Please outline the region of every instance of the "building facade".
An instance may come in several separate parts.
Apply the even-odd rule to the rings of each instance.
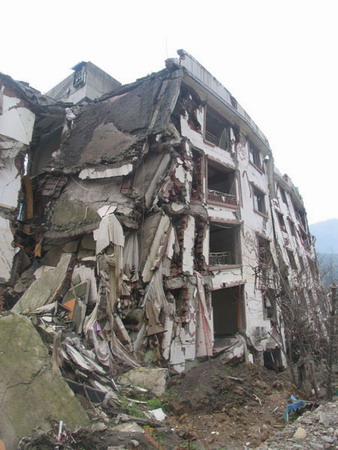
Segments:
[[[85,289],[83,295],[76,295],[73,306],[78,313],[74,326],[79,334],[84,333],[92,344],[99,360],[111,365],[117,360],[132,366],[145,362],[164,364],[178,372],[185,370],[188,362],[222,352],[229,358],[238,356],[276,368],[284,366],[285,338],[280,313],[280,301],[286,291],[293,295],[300,292],[308,304],[317,295],[318,273],[313,243],[308,228],[305,209],[301,197],[289,178],[281,175],[275,167],[272,153],[267,139],[237,101],[218,81],[189,54],[181,49],[178,59],[167,59],[165,69],[104,95],[96,103],[64,109],[63,119],[35,130],[27,162],[28,189],[23,177],[19,199],[24,206],[24,213],[12,219],[14,245],[19,249],[17,259],[49,272],[46,282],[63,271],[67,273],[52,294],[46,292],[38,305],[31,294],[38,279],[20,296],[16,287],[24,271],[9,267],[16,272],[4,287],[15,312],[32,313],[37,307],[55,300],[62,304],[69,301],[69,291]],[[33,198],[31,215],[26,214],[31,191]]]

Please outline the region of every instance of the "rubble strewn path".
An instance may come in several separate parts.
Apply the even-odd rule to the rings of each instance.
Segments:
[[[289,425],[271,437],[261,446],[256,448],[260,450],[280,450],[285,449],[289,450],[298,449],[314,450],[331,449],[338,449],[338,404],[334,402],[321,405],[315,410],[306,412],[293,423]]]

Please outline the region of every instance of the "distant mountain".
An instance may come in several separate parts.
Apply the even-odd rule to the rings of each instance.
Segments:
[[[331,219],[324,221],[320,222],[310,225],[310,230],[312,235],[316,236],[316,249],[318,253],[334,254],[338,254],[338,219]]]
[[[321,275],[322,282],[325,289],[327,291],[332,283],[338,283],[338,219],[331,219],[310,225],[311,234],[315,236],[316,240],[315,244],[317,252],[318,259]]]
[[[322,284],[326,291],[328,291],[332,283],[338,284],[338,254],[317,253],[319,266],[321,277]]]

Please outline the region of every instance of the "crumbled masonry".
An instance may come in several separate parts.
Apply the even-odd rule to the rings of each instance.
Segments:
[[[282,350],[285,344],[284,331],[277,325],[280,312],[277,305],[286,283],[292,290],[300,290],[309,304],[316,297],[319,284],[316,256],[301,197],[287,175],[282,176],[275,167],[272,153],[266,138],[242,107],[218,81],[188,53],[180,49],[178,59],[167,59],[165,69],[124,86],[106,74],[107,92],[99,91],[94,64],[82,62],[74,67],[74,77],[69,77],[45,96],[27,85],[0,73],[0,238],[2,249],[0,260],[0,312],[8,310],[29,316],[48,342],[61,338],[62,356],[86,373],[97,370],[96,389],[101,390],[108,372],[112,376],[122,368],[130,370],[149,365],[167,368],[172,373],[182,373],[196,358],[211,357],[222,352],[230,359],[239,357],[277,370],[287,365]],[[73,389],[79,389],[77,380],[70,380]],[[67,337],[65,322],[74,335]],[[90,97],[92,91],[101,98]]]

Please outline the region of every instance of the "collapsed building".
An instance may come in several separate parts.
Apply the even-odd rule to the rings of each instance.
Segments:
[[[68,311],[76,333],[85,335],[100,362],[110,368],[118,361],[134,368],[146,361],[164,365],[181,373],[189,361],[223,352],[229,357],[242,356],[249,360],[281,367],[285,364],[282,350],[285,337],[279,322],[278,299],[281,295],[281,279],[292,291],[301,290],[307,300],[317,295],[318,273],[314,248],[301,197],[289,178],[276,170],[268,140],[233,96],[189,54],[181,49],[178,59],[168,59],[164,70],[123,86],[111,77],[103,87],[109,90],[93,101],[85,87],[88,82],[95,84],[95,77],[89,77],[90,63],[81,63],[74,67],[74,74],[45,96],[23,83],[0,74],[0,228],[2,247],[0,263],[0,308],[23,314],[31,314],[48,305]],[[45,330],[52,325],[41,318]]]

